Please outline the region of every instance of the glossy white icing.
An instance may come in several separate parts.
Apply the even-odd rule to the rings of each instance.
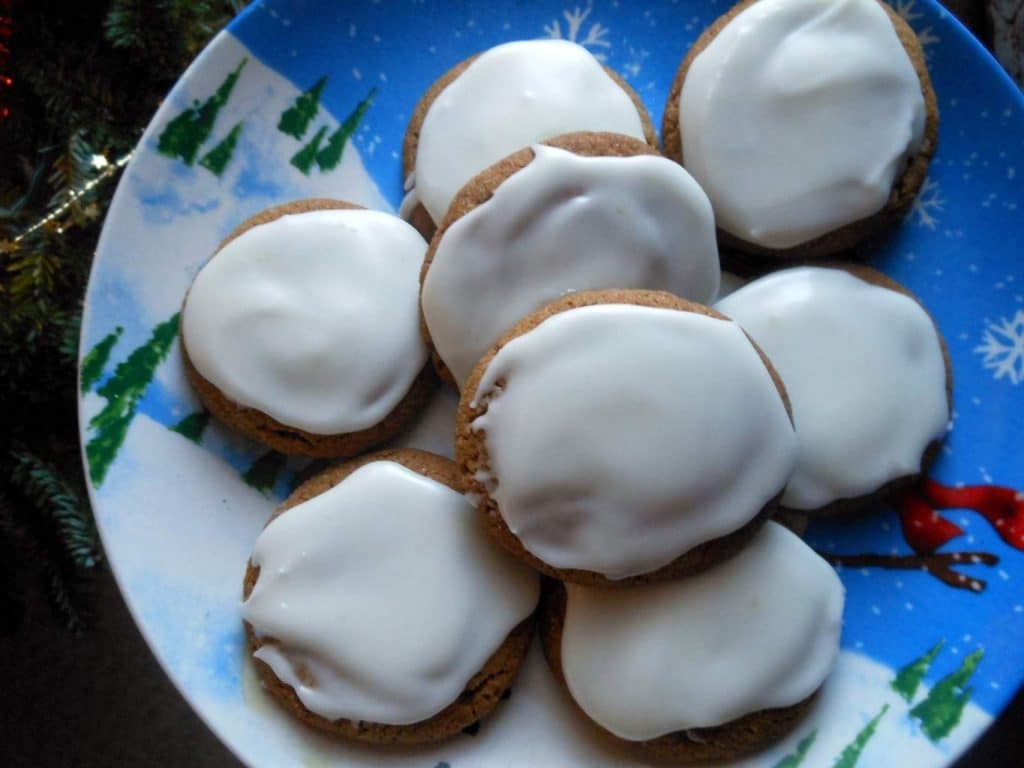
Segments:
[[[428,356],[418,326],[418,275],[427,244],[411,226],[392,215],[370,210],[319,210],[280,218],[253,228],[231,241],[200,270],[189,292],[182,315],[182,330],[189,356],[199,373],[236,403],[262,411],[283,424],[317,434],[335,434],[363,430],[381,421],[402,400]]]
[[[609,131],[644,139],[643,127],[638,111],[627,93],[607,74],[593,55],[580,45],[564,40],[545,39],[510,42],[490,49],[478,56],[455,80],[442,90],[429,108],[421,125],[415,164],[416,194],[436,223],[440,221],[458,190],[476,174],[509,154],[535,142],[573,131]]]
[[[602,590],[567,583],[567,604],[561,646],[562,671],[572,696],[589,717],[621,738],[639,741],[686,729],[716,726],[757,711],[790,706],[810,696],[825,681],[838,655],[844,597],[843,586],[832,568],[792,532],[770,521],[740,554],[692,578],[639,586],[628,590]]]
[[[680,97],[680,123],[684,163],[711,198],[718,226],[745,241],[771,248],[789,248],[879,211],[888,199],[894,180],[924,135],[925,107],[919,80],[889,18],[878,0],[759,0],[736,16],[691,63]]]
[[[930,317],[917,302],[893,290],[875,286],[839,269],[804,267],[777,272],[745,285],[715,306],[741,324],[769,355],[785,383],[791,402],[799,449],[797,465],[781,502],[794,509],[814,509],[835,500],[870,494],[889,481],[919,471],[922,454],[929,443],[944,436],[950,416],[945,387],[945,365],[938,336]]]
[[[377,461],[360,468],[336,486],[274,519],[258,537],[251,560],[261,574],[241,612],[260,638],[274,638],[255,652],[310,710],[327,718],[402,725],[425,720],[451,704],[513,629],[534,610],[539,590],[538,576],[492,544],[477,513],[459,492],[393,462]]]
[[[693,313],[631,305],[593,305],[559,313],[501,348],[488,366],[472,399],[490,399],[487,411],[473,422],[473,429],[483,430],[491,475],[482,476],[506,523],[527,550],[552,567],[592,570],[614,579],[645,573],[667,564],[700,543],[725,535],[747,523],[785,486],[795,459],[795,436],[781,398],[753,346],[736,323]]]
[[[456,221],[441,238],[424,282],[421,297],[423,315],[438,353],[460,385],[487,350],[518,320],[567,292],[614,287],[660,289],[700,303],[710,303],[716,295],[720,274],[713,216],[708,198],[688,173],[673,162],[658,156],[584,157],[558,148],[536,145],[532,162],[502,183],[491,198]]]

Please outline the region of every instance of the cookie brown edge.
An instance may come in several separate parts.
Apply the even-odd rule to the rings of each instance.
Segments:
[[[732,249],[775,261],[785,261],[802,258],[822,258],[844,251],[882,234],[900,222],[909,211],[924,181],[938,142],[939,114],[937,99],[928,71],[922,46],[914,31],[890,6],[878,0],[888,15],[917,75],[925,103],[926,116],[922,143],[892,187],[889,198],[881,210],[871,216],[852,222],[804,243],[784,249],[772,249],[747,242],[720,229],[718,233],[719,242],[723,249]],[[698,37],[683,59],[673,81],[663,116],[662,130],[663,150],[666,156],[682,164],[681,127],[679,121],[679,101],[685,77],[694,60],[735,16],[758,0],[743,0],[720,17]]]
[[[921,458],[920,471],[891,480],[872,493],[860,496],[840,499],[818,508],[806,510],[786,507],[780,503],[779,513],[789,513],[811,517],[853,517],[875,505],[893,502],[901,493],[919,482],[938,458],[946,435],[943,435],[926,446]],[[807,266],[844,270],[870,284],[894,291],[914,301],[929,317],[939,343],[945,370],[945,388],[948,411],[952,414],[953,402],[953,367],[947,344],[934,318],[919,298],[905,286],[872,267],[855,263],[831,261]]]
[[[478,499],[478,511],[485,516],[488,529],[497,541],[516,557],[542,573],[557,579],[593,586],[624,587],[694,575],[738,553],[777,509],[781,492],[774,497],[745,525],[723,536],[697,545],[666,565],[647,573],[614,580],[596,572],[582,569],[563,569],[552,567],[529,552],[509,529],[487,489],[476,477],[488,467],[485,434],[470,427],[473,421],[487,411],[487,401],[473,405],[480,381],[489,364],[505,344],[530,331],[555,314],[586,306],[605,304],[626,304],[691,312],[725,320],[730,319],[713,309],[661,291],[637,290],[599,290],[578,292],[561,298],[523,319],[507,332],[476,365],[462,392],[456,416],[456,458],[465,488]],[[748,334],[748,340],[757,353],[772,379],[792,423],[791,405],[783,382],[770,360]]]
[[[532,148],[527,147],[505,157],[481,172],[465,184],[453,200],[446,215],[431,238],[420,273],[420,326],[421,334],[428,347],[434,367],[440,379],[459,389],[452,373],[438,354],[429,331],[422,308],[422,296],[425,280],[441,241],[448,229],[459,219],[490,199],[503,182],[532,162],[534,155]],[[557,136],[539,143],[569,151],[581,156],[592,157],[627,157],[647,155],[661,157],[660,152],[646,142],[625,135],[606,132],[574,132]]]
[[[481,51],[455,65],[434,82],[421,97],[413,112],[403,138],[402,154],[403,183],[415,169],[415,162],[421,128],[430,107],[442,91],[463,73],[475,59],[486,51]],[[636,91],[615,71],[609,67],[602,65],[604,70],[629,97],[640,116],[646,143],[656,150],[660,149],[658,138],[652,121],[644,103]],[[430,240],[437,226],[420,202],[410,214],[410,223],[419,230],[426,240]]]
[[[320,458],[352,456],[385,442],[404,430],[425,407],[437,383],[430,366],[424,365],[399,403],[377,424],[359,431],[330,435],[319,435],[283,424],[264,412],[235,403],[198,372],[188,354],[183,322],[180,327],[181,355],[186,376],[203,406],[219,420],[244,435],[282,453]],[[325,198],[307,198],[265,209],[245,220],[219,244],[211,259],[233,240],[248,230],[287,215],[323,210],[365,210],[361,205]],[[182,302],[182,318],[188,298],[188,291]]]
[[[263,687],[290,713],[309,726],[347,739],[376,744],[419,744],[439,741],[455,735],[492,712],[516,677],[532,642],[536,619],[535,613],[516,626],[452,704],[428,719],[408,725],[393,725],[347,720],[331,720],[310,711],[303,705],[292,687],[277,678],[269,666],[257,658],[252,659]],[[460,478],[455,463],[441,456],[416,449],[394,449],[376,452],[322,471],[299,486],[274,512],[267,524],[288,510],[330,489],[362,466],[375,461],[392,461],[461,492]],[[243,585],[243,600],[248,598],[259,577],[259,568],[248,562]],[[249,622],[244,622],[249,654],[268,640],[258,638]]]
[[[757,711],[718,726],[682,730],[644,741],[630,741],[614,735],[589,718],[572,696],[565,681],[561,661],[562,639],[567,600],[567,593],[563,584],[550,579],[545,579],[538,619],[541,646],[548,664],[563,693],[577,710],[607,739],[635,753],[640,757],[661,762],[688,763],[733,759],[766,748],[792,731],[807,714],[817,696],[817,692],[789,707]]]

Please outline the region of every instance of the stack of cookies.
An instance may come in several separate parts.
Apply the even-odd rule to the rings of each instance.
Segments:
[[[682,61],[664,113],[664,156],[638,94],[584,49],[566,41],[523,41],[497,46],[452,68],[425,94],[413,114],[403,150],[408,192],[401,218],[330,200],[304,200],[264,211],[233,232],[195,279],[181,314],[186,372],[207,409],[240,432],[288,454],[349,459],[307,480],[276,512],[257,541],[245,576],[242,617],[265,686],[299,719],[343,737],[375,743],[420,743],[450,737],[492,711],[515,678],[537,629],[549,665],[573,704],[602,731],[651,758],[679,762],[730,758],[764,747],[788,732],[806,711],[838,657],[844,591],[833,569],[776,517],[856,511],[903,488],[933,461],[950,419],[951,374],[947,351],[929,314],[906,289],[864,265],[805,261],[850,250],[899,221],[922,183],[937,137],[937,110],[918,42],[906,25],[876,0],[746,0],[709,27]],[[411,448],[364,453],[404,431],[438,384],[460,392],[454,431],[455,461]],[[718,248],[736,263],[770,272],[727,293]]]

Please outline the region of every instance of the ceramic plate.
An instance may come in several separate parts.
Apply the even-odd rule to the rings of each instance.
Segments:
[[[595,766],[631,764],[627,756],[611,751],[569,707],[535,649],[510,698],[482,726],[437,747],[384,751],[336,744],[290,722],[262,692],[244,652],[239,600],[243,569],[255,538],[275,504],[287,494],[303,464],[250,444],[207,418],[183,378],[177,345],[178,309],[192,276],[223,236],[244,218],[269,205],[299,197],[332,196],[387,210],[396,210],[403,192],[398,149],[415,101],[437,76],[468,55],[506,40],[549,36],[576,40],[622,74],[644,98],[657,126],[676,65],[688,46],[728,3],[594,0],[593,4],[409,1],[352,3],[270,0],[253,4],[216,38],[181,78],[149,125],[120,183],[101,237],[87,297],[83,333],[81,429],[91,494],[103,541],[126,601],[154,653],[193,708],[241,759],[253,765]],[[812,523],[807,539],[837,564],[848,592],[842,655],[811,716],[783,743],[751,760],[750,765],[797,765],[946,765],[971,743],[1004,707],[1024,678],[1024,498],[1011,489],[1024,487],[1024,268],[1020,259],[1024,197],[1024,110],[1020,93],[959,23],[930,0],[900,0],[896,5],[923,42],[941,110],[940,149],[908,220],[871,257],[872,263],[908,286],[929,306],[949,344],[956,380],[952,433],[930,479],[895,508],[883,507],[855,522]],[[443,393],[402,443],[450,454],[454,397]]]

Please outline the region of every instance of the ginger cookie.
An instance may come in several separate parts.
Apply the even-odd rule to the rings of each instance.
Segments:
[[[773,511],[796,460],[796,443],[784,386],[767,358],[735,322],[715,311],[663,292],[614,290],[572,293],[518,322],[477,365],[463,388],[456,424],[456,458],[466,487],[496,539],[518,557],[544,573],[567,581],[604,586],[638,584],[697,573],[740,550]]]
[[[428,89],[415,108],[403,141],[402,161],[409,194],[402,211],[428,239],[460,188],[470,179],[500,159],[524,147],[564,133],[576,131],[601,131],[626,134],[658,147],[655,131],[641,99],[619,75],[601,64],[584,47],[565,40],[521,40],[497,46],[455,65]]]
[[[462,496],[454,462],[413,448],[378,452],[327,470],[305,482],[280,506],[258,538],[244,580],[242,615],[260,678],[270,693],[294,716],[313,727],[349,739],[380,744],[411,744],[437,741],[456,734],[492,711],[515,677],[531,644],[539,586],[539,577],[492,544],[471,505]]]
[[[730,559],[692,578],[612,590],[548,581],[542,602],[540,631],[543,650],[554,675],[578,709],[610,737],[646,758],[676,763],[731,760],[766,747],[790,732],[806,713],[838,657],[845,589],[831,567],[787,528],[770,521],[754,537],[747,548]]]
[[[421,275],[422,328],[440,377],[460,386],[477,361],[515,322],[569,291],[615,288],[659,289],[705,304],[716,296],[720,273],[713,215],[707,197],[686,171],[639,140],[617,134],[583,132],[565,135],[514,153],[473,178],[458,193],[428,248]]]
[[[806,514],[852,512],[887,498],[916,481],[936,457],[947,431],[952,405],[952,369],[946,345],[929,313],[907,289],[871,267],[834,264],[827,267],[805,266],[778,271],[752,281],[717,303],[715,307],[738,322],[771,358],[787,386],[797,435],[798,460],[781,502],[783,508]]]
[[[855,0],[837,8],[808,0],[744,0],[706,29],[687,54],[678,71],[664,112],[663,137],[666,154],[684,164],[712,200],[721,245],[779,260],[826,256],[846,249],[897,224],[907,212],[922,185],[937,144],[938,108],[919,40],[903,19],[878,0]]]
[[[428,355],[418,328],[418,276],[426,244],[412,227],[394,216],[333,200],[309,199],[270,208],[248,219],[228,236],[194,278],[181,312],[182,350],[186,375],[205,407],[219,419],[249,437],[284,453],[321,457],[353,455],[389,439],[406,426],[424,405],[437,380],[425,364]]]

